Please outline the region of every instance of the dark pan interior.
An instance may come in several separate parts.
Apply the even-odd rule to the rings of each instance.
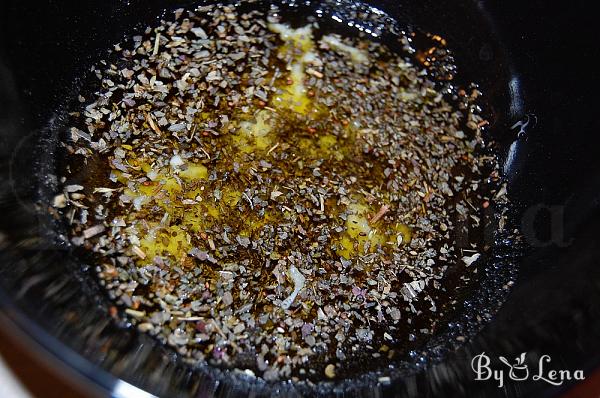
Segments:
[[[519,34],[518,30],[528,31],[524,15],[515,15],[507,3],[464,1],[370,1],[401,23],[445,36],[454,52],[461,75],[480,83],[493,118],[490,133],[498,145],[512,200],[511,219],[524,230],[524,253],[514,241],[495,241],[495,250],[481,270],[486,272],[480,286],[465,303],[461,316],[410,360],[394,371],[390,385],[377,385],[375,375],[366,375],[342,382],[311,387],[285,383],[267,385],[236,373],[207,368],[192,369],[180,362],[173,351],[107,317],[107,302],[92,279],[90,267],[73,258],[68,247],[57,244],[56,227],[49,218],[40,217],[36,202],[55,193],[57,135],[64,126],[61,111],[85,82],[81,78],[112,44],[155,22],[165,7],[174,8],[198,2],[136,1],[122,1],[27,4],[9,2],[0,12],[0,212],[0,303],[8,318],[63,361],[105,390],[113,390],[120,379],[159,396],[246,396],[253,391],[257,396],[334,395],[345,396],[495,396],[553,395],[565,388],[541,383],[507,381],[507,387],[501,391],[494,383],[475,382],[471,366],[472,357],[484,351],[494,359],[500,355],[513,358],[526,351],[528,363],[535,367],[541,354],[550,354],[562,369],[583,369],[590,373],[597,366],[600,290],[600,273],[594,261],[600,257],[594,230],[598,217],[598,173],[594,175],[583,140],[592,126],[569,123],[556,110],[561,101],[561,83],[553,82],[554,90],[545,91],[557,65],[543,61],[548,56],[539,36]],[[496,317],[482,330],[471,328],[475,317],[505,297],[499,286],[513,278],[513,265],[519,262],[519,273],[516,284]],[[531,122],[519,135],[519,128],[511,128],[517,121]],[[462,346],[455,337],[478,334]],[[448,351],[454,344],[461,348]]]

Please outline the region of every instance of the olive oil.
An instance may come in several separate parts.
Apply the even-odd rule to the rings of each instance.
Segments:
[[[394,45],[380,42],[384,26],[354,14],[355,36],[341,36],[319,14],[287,19],[286,7],[260,9],[260,4],[242,2],[239,6],[207,6],[192,12],[178,10],[174,19],[148,31],[119,53],[121,63],[97,70],[102,85],[73,125],[89,132],[92,142],[66,142],[72,153],[95,158],[94,171],[81,179],[88,194],[86,218],[74,216],[84,207],[73,205],[72,241],[99,254],[98,279],[135,326],[175,348],[187,361],[247,369],[269,381],[292,377],[316,380],[342,377],[402,360],[435,332],[439,321],[453,311],[456,295],[477,268],[464,266],[455,236],[456,221],[471,225],[479,218],[471,210],[489,197],[478,186],[486,176],[481,137],[483,121],[474,102],[478,90],[449,92],[427,69],[432,57],[414,57],[410,34],[393,35]],[[89,240],[80,236],[97,222],[99,226]]]

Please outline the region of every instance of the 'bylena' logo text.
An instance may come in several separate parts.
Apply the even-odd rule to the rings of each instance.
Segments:
[[[568,370],[548,370],[548,365],[551,361],[550,355],[542,355],[539,359],[537,369],[531,369],[531,373],[527,364],[525,364],[526,353],[524,352],[514,360],[512,365],[503,355],[497,358],[508,368],[496,369],[490,367],[491,359],[484,353],[475,356],[471,362],[471,366],[476,376],[474,380],[497,380],[499,389],[505,385],[505,376],[514,381],[524,381],[530,379],[534,381],[542,381],[557,386],[562,385],[565,381],[574,380],[584,380],[583,370],[576,370],[572,372]]]

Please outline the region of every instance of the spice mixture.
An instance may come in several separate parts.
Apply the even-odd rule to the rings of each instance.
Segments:
[[[409,59],[362,35],[347,38],[321,31],[314,20],[291,28],[274,7],[267,11],[240,11],[236,7],[219,5],[190,11],[176,10],[174,19],[133,38],[132,46],[117,46],[114,63],[102,62],[94,71],[102,87],[92,98],[79,97],[85,108],[72,114],[72,126],[65,146],[74,160],[66,173],[67,184],[53,202],[69,221],[72,243],[96,254],[100,283],[131,324],[176,349],[186,360],[242,369],[268,380],[342,377],[363,358],[389,364],[426,340],[456,303],[454,293],[477,269],[471,264],[480,256],[477,245],[457,246],[458,228],[480,224],[477,211],[488,198],[481,185],[486,178],[480,128],[486,123],[478,114],[477,89],[442,89],[426,70],[437,58],[448,55],[443,38],[431,37],[436,46]],[[451,81],[455,70],[448,64],[445,79]],[[409,50],[409,36],[398,39]]]

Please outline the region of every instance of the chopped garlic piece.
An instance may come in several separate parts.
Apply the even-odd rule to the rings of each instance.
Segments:
[[[366,52],[351,46],[344,44],[337,36],[333,35],[326,35],[321,39],[322,43],[327,44],[331,49],[340,51],[348,54],[354,62],[359,63],[369,63],[368,57]]]
[[[468,267],[474,263],[475,261],[479,259],[480,255],[480,253],[476,253],[470,256],[464,256],[463,255],[462,260],[465,264]]]
[[[291,265],[289,270],[289,274],[291,278],[294,283],[294,289],[291,295],[286,298],[281,304],[281,307],[285,310],[289,309],[289,308],[301,290],[304,286],[305,282],[305,278],[303,274],[293,265]]]
[[[178,155],[174,155],[170,160],[170,164],[172,168],[178,168],[184,164],[184,162],[182,158]]]
[[[275,33],[278,33],[282,41],[291,41],[293,42],[305,51],[309,49],[305,47],[312,48],[312,27],[309,25],[296,29],[291,28],[288,24],[271,23],[268,28]]]

